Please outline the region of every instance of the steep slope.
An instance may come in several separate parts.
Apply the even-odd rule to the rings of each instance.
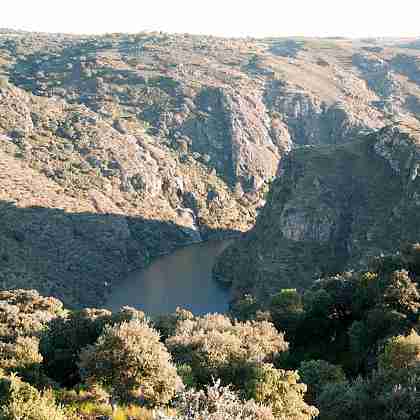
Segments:
[[[121,131],[128,133],[145,124],[158,143],[163,143],[175,150],[180,150],[212,169],[232,187],[247,191],[257,191],[274,176],[280,159],[295,144],[337,144],[362,131],[380,128],[390,116],[417,115],[420,101],[418,59],[420,52],[416,43],[407,44],[397,40],[392,41],[329,39],[228,39],[200,36],[142,33],[134,35],[115,34],[98,37],[20,33],[6,34],[0,36],[0,63],[6,76],[16,85],[37,95],[60,97],[71,103],[83,104]]]
[[[0,30],[0,153],[21,178],[12,177],[1,185],[4,208],[0,213],[4,221],[0,237],[5,263],[0,266],[4,287],[24,286],[26,282],[62,299],[68,304],[95,304],[131,269],[144,266],[154,256],[214,235],[249,230],[253,225],[271,179],[289,172],[287,154],[317,153],[296,148],[308,145],[338,145],[375,131],[394,120],[417,118],[420,109],[419,44],[411,40],[282,39],[228,39],[199,36],[151,33],[86,36],[34,33]],[[344,247],[332,253],[345,260],[347,256]],[[352,201],[352,190],[336,199]],[[8,175],[8,166],[3,166],[4,180]],[[50,229],[49,217],[55,222]],[[45,235],[39,230],[45,225]]]
[[[258,218],[255,228],[223,253],[215,270],[220,280],[233,284],[236,293],[250,292],[264,297],[282,287],[305,287],[313,280],[325,274],[337,272],[363,264],[363,258],[397,250],[399,245],[405,241],[417,241],[420,234],[420,181],[418,174],[420,163],[420,126],[412,121],[408,124],[392,125],[370,135],[347,144],[333,147],[306,147],[293,151],[285,160],[278,178],[271,187],[267,204]]]
[[[176,247],[199,241],[207,236],[235,230],[242,221],[245,230],[253,217],[244,196],[239,203],[224,182],[215,176],[203,165],[187,158],[183,160],[168,148],[154,146],[152,138],[144,133],[122,134],[84,106],[70,105],[63,101],[37,97],[6,84],[0,88],[0,259],[0,283],[3,288],[32,287],[61,298],[69,305],[91,305],[100,303],[108,291],[131,269],[143,267],[155,256],[172,251]]]

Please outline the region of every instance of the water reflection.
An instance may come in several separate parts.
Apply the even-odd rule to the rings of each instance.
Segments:
[[[211,271],[217,257],[232,241],[212,241],[187,247],[179,250],[170,255],[158,258],[145,270],[133,273],[113,292],[106,306],[108,309],[116,310],[125,305],[131,306],[142,310],[149,314],[158,314],[172,312],[179,306],[186,308],[197,314],[212,312],[226,312],[228,308],[229,295],[227,291],[222,288],[212,280]]]

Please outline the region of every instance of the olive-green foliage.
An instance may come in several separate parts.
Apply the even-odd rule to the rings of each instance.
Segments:
[[[62,407],[57,406],[51,392],[41,393],[28,384],[23,382],[17,377],[13,375],[9,377],[4,377],[0,379],[0,419],[5,420],[69,420],[71,416],[66,414]]]
[[[159,331],[162,340],[166,340],[170,336],[174,335],[176,328],[178,322],[181,321],[193,318],[193,314],[189,311],[182,308],[177,307],[175,312],[170,314],[166,314],[157,316],[153,321],[153,326]]]
[[[420,308],[420,293],[416,284],[410,279],[408,271],[404,270],[400,270],[391,274],[390,281],[384,292],[384,304],[408,316],[416,316]]]
[[[80,351],[86,346],[95,343],[102,332],[106,324],[113,324],[134,319],[144,320],[144,313],[129,307],[124,307],[120,311],[113,314],[107,310],[89,309],[85,309],[73,312],[65,316],[54,319],[49,323],[48,328],[41,338],[40,347],[41,352],[44,358],[44,365],[47,372],[51,377],[58,381],[67,385],[71,385],[77,383],[79,379],[77,363]]]
[[[243,321],[255,319],[257,311],[260,309],[260,305],[255,297],[249,294],[245,294],[244,296],[234,302],[231,308],[231,313],[233,317],[241,321]]]
[[[27,381],[36,384],[40,384],[46,382],[47,380],[42,373],[41,368],[42,357],[39,352],[39,336],[48,323],[63,311],[61,302],[53,298],[46,298],[42,297],[35,291],[16,290],[14,291],[0,291],[0,368],[9,374],[13,372],[17,373]]]
[[[113,395],[121,401],[126,401],[135,396],[153,405],[167,403],[173,396],[177,387],[181,385],[175,368],[171,362],[171,358],[164,345],[160,342],[158,333],[149,326],[145,321],[133,320],[112,326],[106,326],[102,334],[94,345],[87,346],[81,352],[79,365],[81,376],[87,382],[97,382],[103,385],[111,391]]]
[[[358,321],[354,321],[348,332],[351,354],[352,363],[356,370],[361,369],[365,371],[369,369],[369,364],[373,361],[378,349],[384,338],[393,336],[406,329],[408,324],[405,316],[397,311],[392,311],[379,307],[371,310],[366,313],[364,319]]]
[[[420,409],[420,400],[417,395],[420,384],[419,370],[407,369],[401,369],[394,371],[384,371],[374,372],[371,378],[359,378],[352,383],[343,382],[327,385],[318,399],[318,407],[321,413],[320,420],[370,420],[374,419],[389,420],[417,420]]]
[[[417,273],[404,271],[404,259],[398,255],[391,257],[381,257],[372,261],[368,270],[357,273],[345,273],[316,281],[311,288],[303,294],[303,312],[299,318],[294,335],[289,335],[291,353],[290,362],[295,368],[301,360],[324,359],[335,364],[342,364],[348,370],[355,374],[371,370],[376,364],[377,351],[383,341],[392,336],[407,332],[418,320],[420,304],[420,294],[415,279]],[[291,316],[295,312],[291,310]]]
[[[294,334],[291,338],[291,352],[298,360],[311,359],[325,359],[334,363],[338,363],[338,359],[347,348],[347,331],[352,321],[352,308],[355,285],[353,276],[350,272],[316,281],[311,289],[307,290],[303,297],[303,314],[299,317],[299,321]]]
[[[379,359],[379,364],[382,369],[397,369],[417,367],[420,366],[420,337],[413,329],[410,334],[406,336],[400,335],[389,339],[385,346],[384,350]]]
[[[269,304],[269,309],[274,323],[278,330],[285,331],[287,340],[292,339],[296,331],[296,329],[304,313],[303,304],[301,296],[296,289],[282,289],[280,292],[272,297]]]
[[[70,313],[66,316],[57,318],[51,321],[45,333],[41,338],[40,347],[41,352],[44,358],[44,365],[47,372],[50,376],[61,383],[71,384],[79,381],[77,363],[79,354],[82,348],[95,342],[98,338],[107,322],[110,322],[111,313],[105,310],[83,309],[83,310]]]
[[[0,365],[2,369],[9,374],[13,372],[17,373],[26,380],[32,383],[38,383],[42,381],[41,375],[42,377],[41,367],[42,357],[39,352],[39,345],[38,340],[34,337],[18,337],[14,343],[4,343],[0,342],[0,352],[1,356]]]
[[[51,297],[46,298],[41,296],[35,290],[15,290],[11,291],[0,291],[0,341],[11,342],[19,336],[37,336],[49,321],[63,312],[63,304],[58,300]]]
[[[179,322],[176,329],[175,335],[166,340],[166,344],[169,350],[174,356],[176,362],[182,364],[189,364],[198,384],[209,384],[212,377],[221,378],[224,384],[232,383],[240,387],[246,376],[248,368],[254,364],[265,361],[270,362],[281,352],[286,351],[288,347],[282,333],[278,333],[272,324],[266,321],[251,321],[243,322],[233,321],[224,315],[216,314],[203,316]]]
[[[219,380],[215,384],[206,386],[205,390],[198,391],[192,390],[185,391],[180,395],[175,404],[177,415],[173,416],[168,416],[163,413],[158,413],[156,420],[235,420],[276,420],[270,407],[258,404],[251,400],[247,401],[241,401],[237,394],[232,391],[229,387],[222,387]]]
[[[317,416],[318,410],[314,407],[305,403],[304,398],[307,388],[305,384],[299,382],[299,377],[298,372],[275,369],[271,364],[263,364],[255,368],[254,378],[247,383],[247,394],[258,402],[271,407],[276,418],[286,420],[309,420]]]
[[[305,400],[313,404],[315,402],[325,386],[331,383],[341,383],[346,381],[346,378],[342,368],[339,366],[334,365],[323,360],[311,360],[302,362],[299,368],[299,375],[301,379],[308,387],[308,391],[305,397]]]

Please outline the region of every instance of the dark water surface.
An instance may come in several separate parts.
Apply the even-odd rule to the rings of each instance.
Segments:
[[[106,307],[113,310],[117,310],[122,306],[131,306],[142,310],[148,314],[161,314],[175,311],[177,306],[181,306],[197,314],[202,314],[212,312],[226,312],[228,308],[229,293],[215,282],[210,275],[217,256],[230,244],[231,240],[223,241],[211,241],[182,248],[169,255],[160,257],[153,261],[149,267],[141,271],[131,273],[127,279],[117,286],[109,298]]]

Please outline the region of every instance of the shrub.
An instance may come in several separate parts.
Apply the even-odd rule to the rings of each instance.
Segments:
[[[17,377],[12,375],[8,378],[4,377],[0,379],[0,393],[1,397],[0,416],[1,420],[66,420],[70,419],[62,407],[56,405],[51,392],[46,392],[42,394],[30,385],[23,382]]]
[[[416,284],[410,279],[409,274],[405,269],[393,272],[390,279],[390,283],[385,289],[383,298],[385,305],[406,315],[416,316],[420,308],[420,292],[419,292]]]
[[[60,317],[51,321],[46,332],[42,337],[40,344],[40,349],[44,359],[44,365],[48,374],[54,379],[65,385],[73,385],[80,380],[77,363],[81,350],[88,345],[94,344],[101,334],[106,324],[115,324],[134,319],[141,320],[145,319],[144,313],[129,307],[124,307],[118,312],[114,314],[106,310],[92,309],[85,309],[71,313],[64,317]]]
[[[302,299],[296,289],[283,289],[277,295],[272,296],[269,307],[272,317],[274,323],[279,330],[285,331],[288,339],[293,338],[294,335],[299,322],[304,314]]]
[[[190,311],[177,307],[175,312],[171,314],[160,315],[155,318],[153,322],[154,327],[158,330],[161,335],[162,340],[166,340],[169,337],[175,334],[176,329],[178,322],[190,319],[193,319],[193,315]]]
[[[255,297],[249,294],[247,294],[242,297],[234,302],[231,309],[232,316],[241,321],[243,321],[255,319],[257,311],[260,309],[260,305]]]
[[[376,361],[377,348],[382,340],[404,331],[407,326],[407,321],[405,316],[395,311],[390,311],[383,308],[375,308],[365,314],[364,320],[353,322],[348,332],[351,352],[351,359],[354,367],[358,368],[363,367],[367,368],[371,363]]]
[[[1,355],[0,366],[5,372],[10,373],[15,372],[31,382],[39,383],[41,374],[40,365],[42,361],[42,357],[38,350],[38,340],[33,337],[18,337],[14,343],[0,343],[0,353]]]
[[[45,298],[41,296],[35,290],[16,290],[12,291],[0,291],[0,341],[13,342],[18,336],[38,336],[48,322],[63,312],[63,306],[61,302],[53,297]]]
[[[304,400],[304,396],[307,389],[306,385],[302,383],[298,383],[300,378],[297,372],[275,369],[271,364],[265,364],[256,367],[255,376],[247,385],[247,394],[258,402],[271,407],[275,418],[291,420],[309,420],[318,416],[318,410],[314,407],[307,404]]]
[[[169,416],[162,413],[157,414],[156,420],[255,420],[275,420],[270,407],[260,405],[252,401],[241,401],[236,393],[235,393],[228,387],[222,387],[219,380],[216,383],[211,386],[207,386],[205,390],[199,391],[192,390],[186,391],[180,395],[175,404],[178,414],[175,416]]]
[[[344,373],[341,367],[334,365],[323,360],[311,360],[302,362],[299,368],[299,374],[302,380],[308,387],[308,391],[305,398],[311,404],[315,402],[325,386],[330,383],[338,383],[345,382],[346,378]]]
[[[47,329],[40,342],[40,350],[44,358],[44,366],[49,376],[63,384],[72,385],[79,381],[77,362],[79,354],[83,347],[94,343],[98,338],[107,322],[111,320],[111,313],[105,310],[83,309],[84,310],[74,312],[65,317],[60,317],[55,319],[50,322]]]
[[[171,363],[170,356],[163,344],[159,340],[159,335],[145,321],[134,320],[111,326],[107,326],[95,344],[88,346],[81,352],[79,365],[82,378],[89,382],[97,382],[109,389],[115,399],[126,402],[135,396],[146,403],[153,404],[160,404],[167,403],[173,396],[177,387],[181,384],[175,368]]]
[[[27,381],[37,384],[43,383],[47,381],[41,370],[41,365],[42,357],[39,352],[39,336],[47,324],[53,319],[63,312],[62,303],[55,298],[45,298],[39,295],[38,292],[30,290],[17,290],[13,291],[0,291],[0,368],[10,375],[13,372],[17,373]]]
[[[229,382],[240,386],[249,367],[256,363],[267,361],[272,362],[278,353],[287,350],[288,346],[284,339],[282,334],[278,333],[272,324],[266,321],[235,322],[223,315],[216,314],[187,320],[178,323],[175,335],[166,340],[168,348],[178,364],[189,364],[198,384],[209,384],[214,376],[221,379],[226,386]]]
[[[404,369],[395,371],[380,371],[373,374],[371,378],[364,379],[359,378],[351,384],[345,382],[326,385],[318,400],[318,406],[320,410],[322,420],[370,420],[374,419],[389,420],[403,419],[416,420],[420,411],[420,400],[417,395],[420,384],[418,370]]]
[[[379,359],[379,364],[382,369],[401,369],[419,366],[420,360],[420,337],[413,329],[407,337],[402,335],[391,338],[386,344],[384,350]]]

